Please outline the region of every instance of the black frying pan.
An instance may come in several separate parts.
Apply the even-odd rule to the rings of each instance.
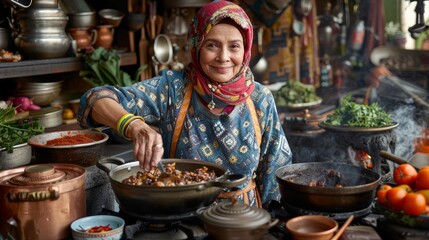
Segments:
[[[358,166],[346,164],[327,162],[312,162],[308,163],[299,163],[286,166],[279,168],[276,172],[276,178],[279,184],[279,189],[282,197],[282,201],[293,206],[309,210],[316,211],[333,213],[358,211],[369,207],[374,199],[376,189],[381,178],[379,174],[371,170]],[[322,186],[309,186],[316,181],[325,184]]]

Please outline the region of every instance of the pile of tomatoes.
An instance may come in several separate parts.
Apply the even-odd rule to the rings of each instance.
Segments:
[[[412,165],[407,163],[397,166],[394,170],[393,175],[393,179],[397,185],[391,185],[385,184],[380,186],[377,191],[377,199],[378,203],[392,210],[401,211],[411,216],[415,216],[423,214],[429,215],[429,166],[425,166],[417,171]]]

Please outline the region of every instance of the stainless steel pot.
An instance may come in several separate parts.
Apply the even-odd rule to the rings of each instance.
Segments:
[[[311,163],[299,163],[281,167],[276,172],[276,178],[279,185],[279,189],[284,203],[307,210],[332,213],[337,212],[349,212],[361,210],[370,206],[374,199],[376,189],[381,178],[379,174],[363,167],[346,164],[327,162],[313,162]],[[323,183],[325,186],[309,186],[315,182]]]
[[[224,188],[230,188],[238,186],[246,182],[247,178],[242,174],[225,174],[226,170],[219,166],[213,163],[195,160],[175,159],[165,159],[161,160],[163,164],[172,163],[176,163],[176,169],[183,171],[191,171],[204,166],[208,167],[209,171],[215,171],[217,178],[212,181],[198,183],[172,187],[140,186],[135,186],[122,183],[122,180],[136,174],[138,171],[142,171],[137,161],[123,164],[119,159],[106,158],[98,161],[97,166],[101,169],[108,173],[112,187],[122,211],[132,216],[169,216],[182,213],[193,212],[200,208],[212,204]],[[110,170],[106,164],[113,164],[119,165]]]
[[[23,144],[18,144],[14,146],[13,147],[13,151],[12,153],[8,153],[6,149],[0,149],[0,170],[4,170],[13,168],[29,164],[31,161],[31,146],[30,146],[26,143],[21,143]]]
[[[8,236],[9,233],[18,233],[14,236],[18,239],[68,239],[71,235],[70,229],[69,225],[75,220],[86,215],[86,209],[85,190],[84,186],[85,180],[85,169],[76,165],[66,164],[40,164],[6,170],[0,172],[0,231],[3,236]],[[10,219],[14,219],[18,225],[15,226],[9,225]]]

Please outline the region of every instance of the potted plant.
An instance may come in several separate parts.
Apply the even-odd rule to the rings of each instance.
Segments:
[[[120,56],[116,50],[112,49],[106,49],[102,47],[95,48],[97,49],[90,48],[86,49],[86,52],[82,55],[83,59],[83,68],[79,74],[82,78],[94,86],[106,86],[108,85],[121,87],[130,85],[137,82],[142,71],[146,69],[148,65],[143,65],[138,68],[133,80],[129,74],[121,69]],[[109,128],[102,130],[109,135],[109,140],[118,143],[128,143],[129,141],[115,131]]]
[[[395,46],[402,48],[405,48],[406,39],[406,35],[401,29],[400,23],[396,23],[391,21],[386,24],[385,28],[386,38],[386,45]]]

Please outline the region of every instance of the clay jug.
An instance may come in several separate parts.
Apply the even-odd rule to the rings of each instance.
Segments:
[[[95,29],[87,28],[69,28],[71,29],[67,29],[67,31],[73,40],[74,39],[76,42],[76,46],[78,50],[84,49],[88,47],[92,46],[97,38],[97,32]]]
[[[100,47],[104,47],[105,49],[109,49],[112,47],[113,41],[114,29],[112,25],[100,25],[96,27],[97,31],[97,35],[95,39],[94,46],[96,48]]]

